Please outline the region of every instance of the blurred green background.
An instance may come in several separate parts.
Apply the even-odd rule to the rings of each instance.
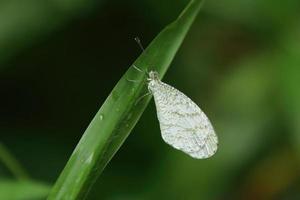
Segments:
[[[100,177],[89,194],[88,199],[126,200],[145,199],[289,199],[300,199],[300,7],[300,1],[258,0],[230,0],[224,1],[208,0],[194,23],[164,80],[189,96],[204,110],[214,125],[220,141],[219,150],[215,156],[206,160],[195,160],[165,144],[161,138],[153,100],[134,130]],[[50,0],[46,1],[30,0],[23,2],[16,0],[1,0],[0,5],[0,132],[1,139],[0,154],[1,161],[0,170],[0,199],[43,199],[59,175],[85,129],[118,80],[141,52],[133,38],[138,35],[146,46],[164,26],[177,17],[188,1],[184,0],[141,0],[122,1],[94,0]],[[17,161],[11,160],[11,153]],[[18,168],[18,161],[23,169]]]

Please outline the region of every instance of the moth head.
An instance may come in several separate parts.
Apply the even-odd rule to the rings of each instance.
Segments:
[[[149,73],[149,77],[148,79],[149,81],[156,80],[154,81],[159,80],[159,76],[158,72],[154,71],[150,71]]]
[[[151,94],[152,92],[153,94],[153,90],[154,91],[156,86],[159,82],[160,81],[159,76],[159,74],[155,71],[150,71],[149,74],[149,76],[147,80],[149,81],[148,84],[148,88]]]

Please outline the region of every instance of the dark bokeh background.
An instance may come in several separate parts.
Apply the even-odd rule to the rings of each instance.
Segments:
[[[300,63],[300,1],[258,0],[245,1],[231,0],[224,1],[208,0],[204,6],[177,55],[164,80],[190,96],[206,113],[212,121],[220,140],[219,152],[209,160],[195,160],[171,148],[162,141],[153,101],[148,107],[134,130],[105,170],[91,191],[88,199],[106,199],[110,200],[141,199],[300,199]],[[33,180],[49,185],[54,183],[88,124],[124,72],[141,52],[133,39],[137,34],[146,46],[164,26],[176,18],[188,1],[158,0],[129,1],[57,0],[42,1],[30,0],[23,2],[16,0],[5,0],[0,2],[0,130],[1,142],[12,153],[28,172]],[[0,166],[0,179],[16,179],[5,166]]]

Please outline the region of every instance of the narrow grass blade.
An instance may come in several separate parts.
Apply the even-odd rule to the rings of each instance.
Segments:
[[[117,84],[96,115],[88,127],[52,190],[48,198],[49,200],[56,199],[82,199],[86,194],[104,168],[122,144],[137,122],[149,102],[150,97],[146,97],[137,102],[138,99],[147,92],[146,81],[147,74],[138,72],[132,65]],[[150,44],[139,58],[133,63],[144,71],[155,70],[163,77],[181,44],[186,34],[199,11],[203,0],[192,0],[175,21],[162,30],[154,40]],[[131,82],[127,79],[137,80],[139,82]]]
[[[0,179],[0,199],[3,200],[34,200],[45,199],[51,188],[48,184],[36,181],[30,180],[21,180],[15,181],[17,180],[4,179]]]
[[[9,151],[0,141],[0,162],[4,162],[3,163],[11,172],[16,178],[20,180],[24,180],[29,179],[29,176],[26,171],[18,161]]]

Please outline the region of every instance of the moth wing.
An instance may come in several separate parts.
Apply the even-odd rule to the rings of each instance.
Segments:
[[[167,84],[162,82],[160,82],[152,92],[154,97],[159,122],[163,140],[167,143],[175,148],[184,152],[192,157],[199,159],[207,158],[215,154],[218,146],[218,139],[212,126],[209,120],[202,110],[188,97],[178,90]]]

